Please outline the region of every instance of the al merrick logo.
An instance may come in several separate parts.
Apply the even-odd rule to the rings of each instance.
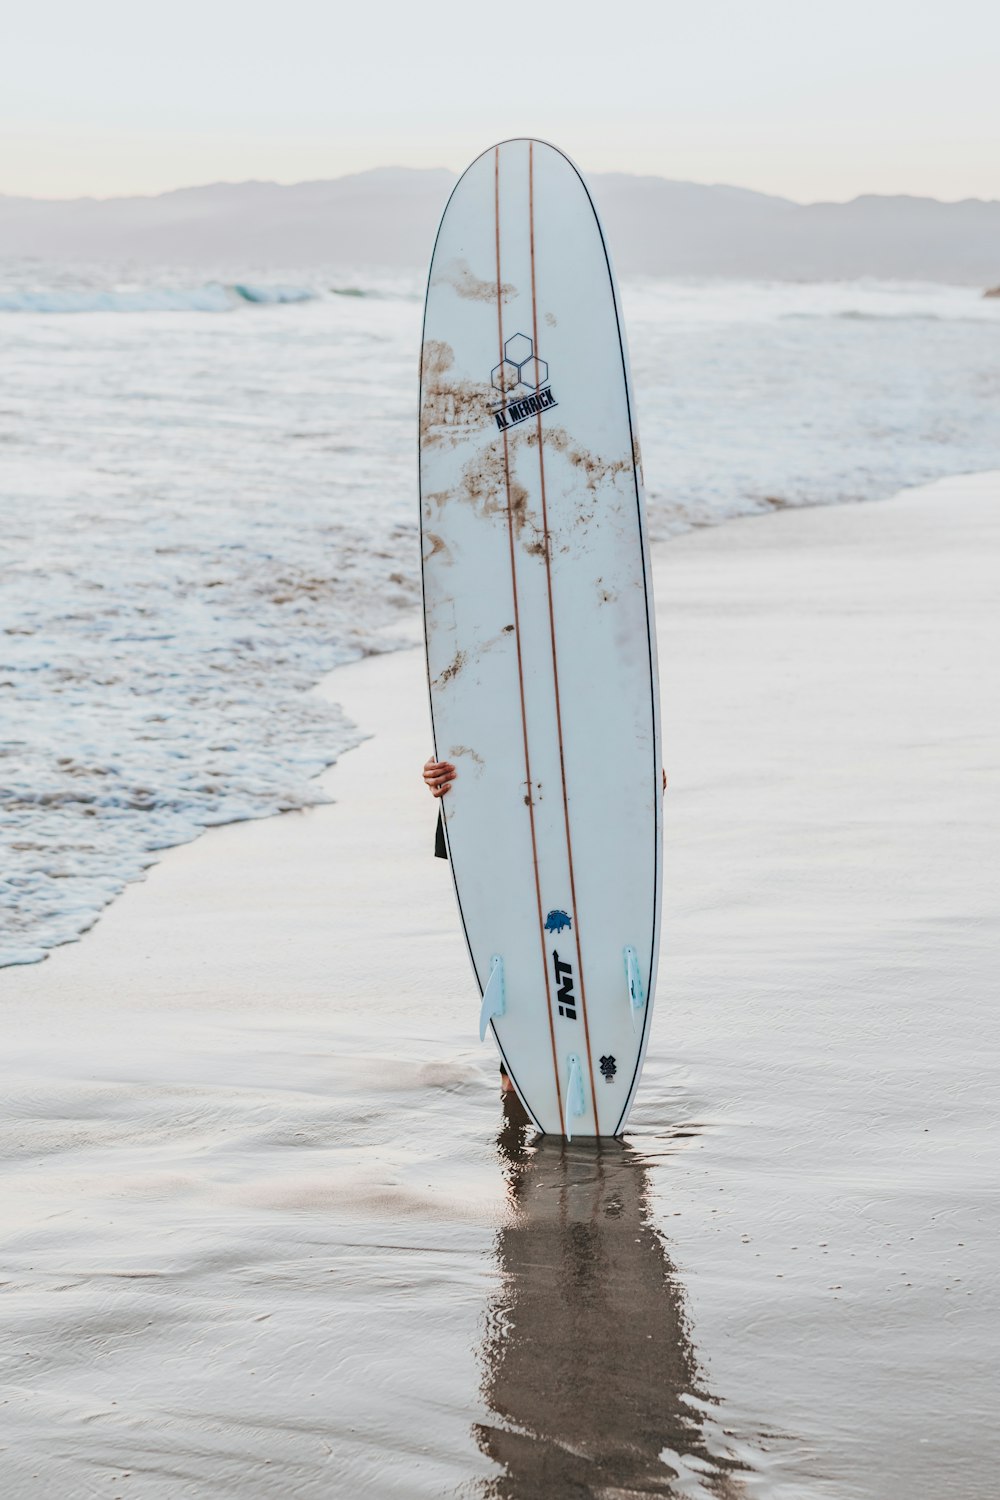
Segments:
[[[503,431],[557,404],[551,392],[547,362],[536,355],[532,339],[522,333],[516,333],[504,342],[504,359],[491,372],[493,388],[500,393],[501,401],[493,411],[498,428]]]

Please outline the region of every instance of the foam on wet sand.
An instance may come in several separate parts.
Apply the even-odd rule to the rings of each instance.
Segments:
[[[477,1007],[444,864],[431,859],[434,813],[418,777],[429,739],[421,658],[413,651],[347,666],[322,686],[372,736],[324,776],[332,805],[217,830],[167,856],[81,940],[37,966],[2,973],[6,1347],[0,1477],[5,1495],[181,1497],[688,1495],[988,1500],[1000,1455],[986,1400],[1000,1327],[994,1284],[996,1099],[991,1070],[997,925],[997,589],[1000,475],[940,483],[887,502],[742,520],[672,540],[656,558],[668,767],[667,942],[650,1057],[626,1144],[533,1145],[498,1097],[495,1058],[475,1040]]]

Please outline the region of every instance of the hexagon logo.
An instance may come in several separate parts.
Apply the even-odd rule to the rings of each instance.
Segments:
[[[535,390],[548,383],[548,366],[546,361],[535,357],[533,339],[519,331],[506,340],[504,346],[504,359],[491,373],[493,387],[506,394],[521,385],[530,390]]]
[[[557,404],[549,387],[549,368],[547,362],[536,355],[533,339],[519,330],[504,341],[502,361],[490,371],[492,386],[503,398],[494,409],[494,418],[499,429],[503,431]]]

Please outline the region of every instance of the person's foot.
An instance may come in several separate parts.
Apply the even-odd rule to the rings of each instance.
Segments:
[[[514,1092],[513,1085],[511,1080],[505,1069],[501,1065],[500,1072],[500,1076],[501,1092],[505,1094]]]

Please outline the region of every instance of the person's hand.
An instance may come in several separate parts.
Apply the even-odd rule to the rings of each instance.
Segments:
[[[662,768],[662,790],[665,794],[667,787],[668,782],[667,779],[667,774],[665,768]]]
[[[439,798],[446,794],[456,775],[456,768],[450,763],[429,758],[423,768],[423,779],[434,797]]]

